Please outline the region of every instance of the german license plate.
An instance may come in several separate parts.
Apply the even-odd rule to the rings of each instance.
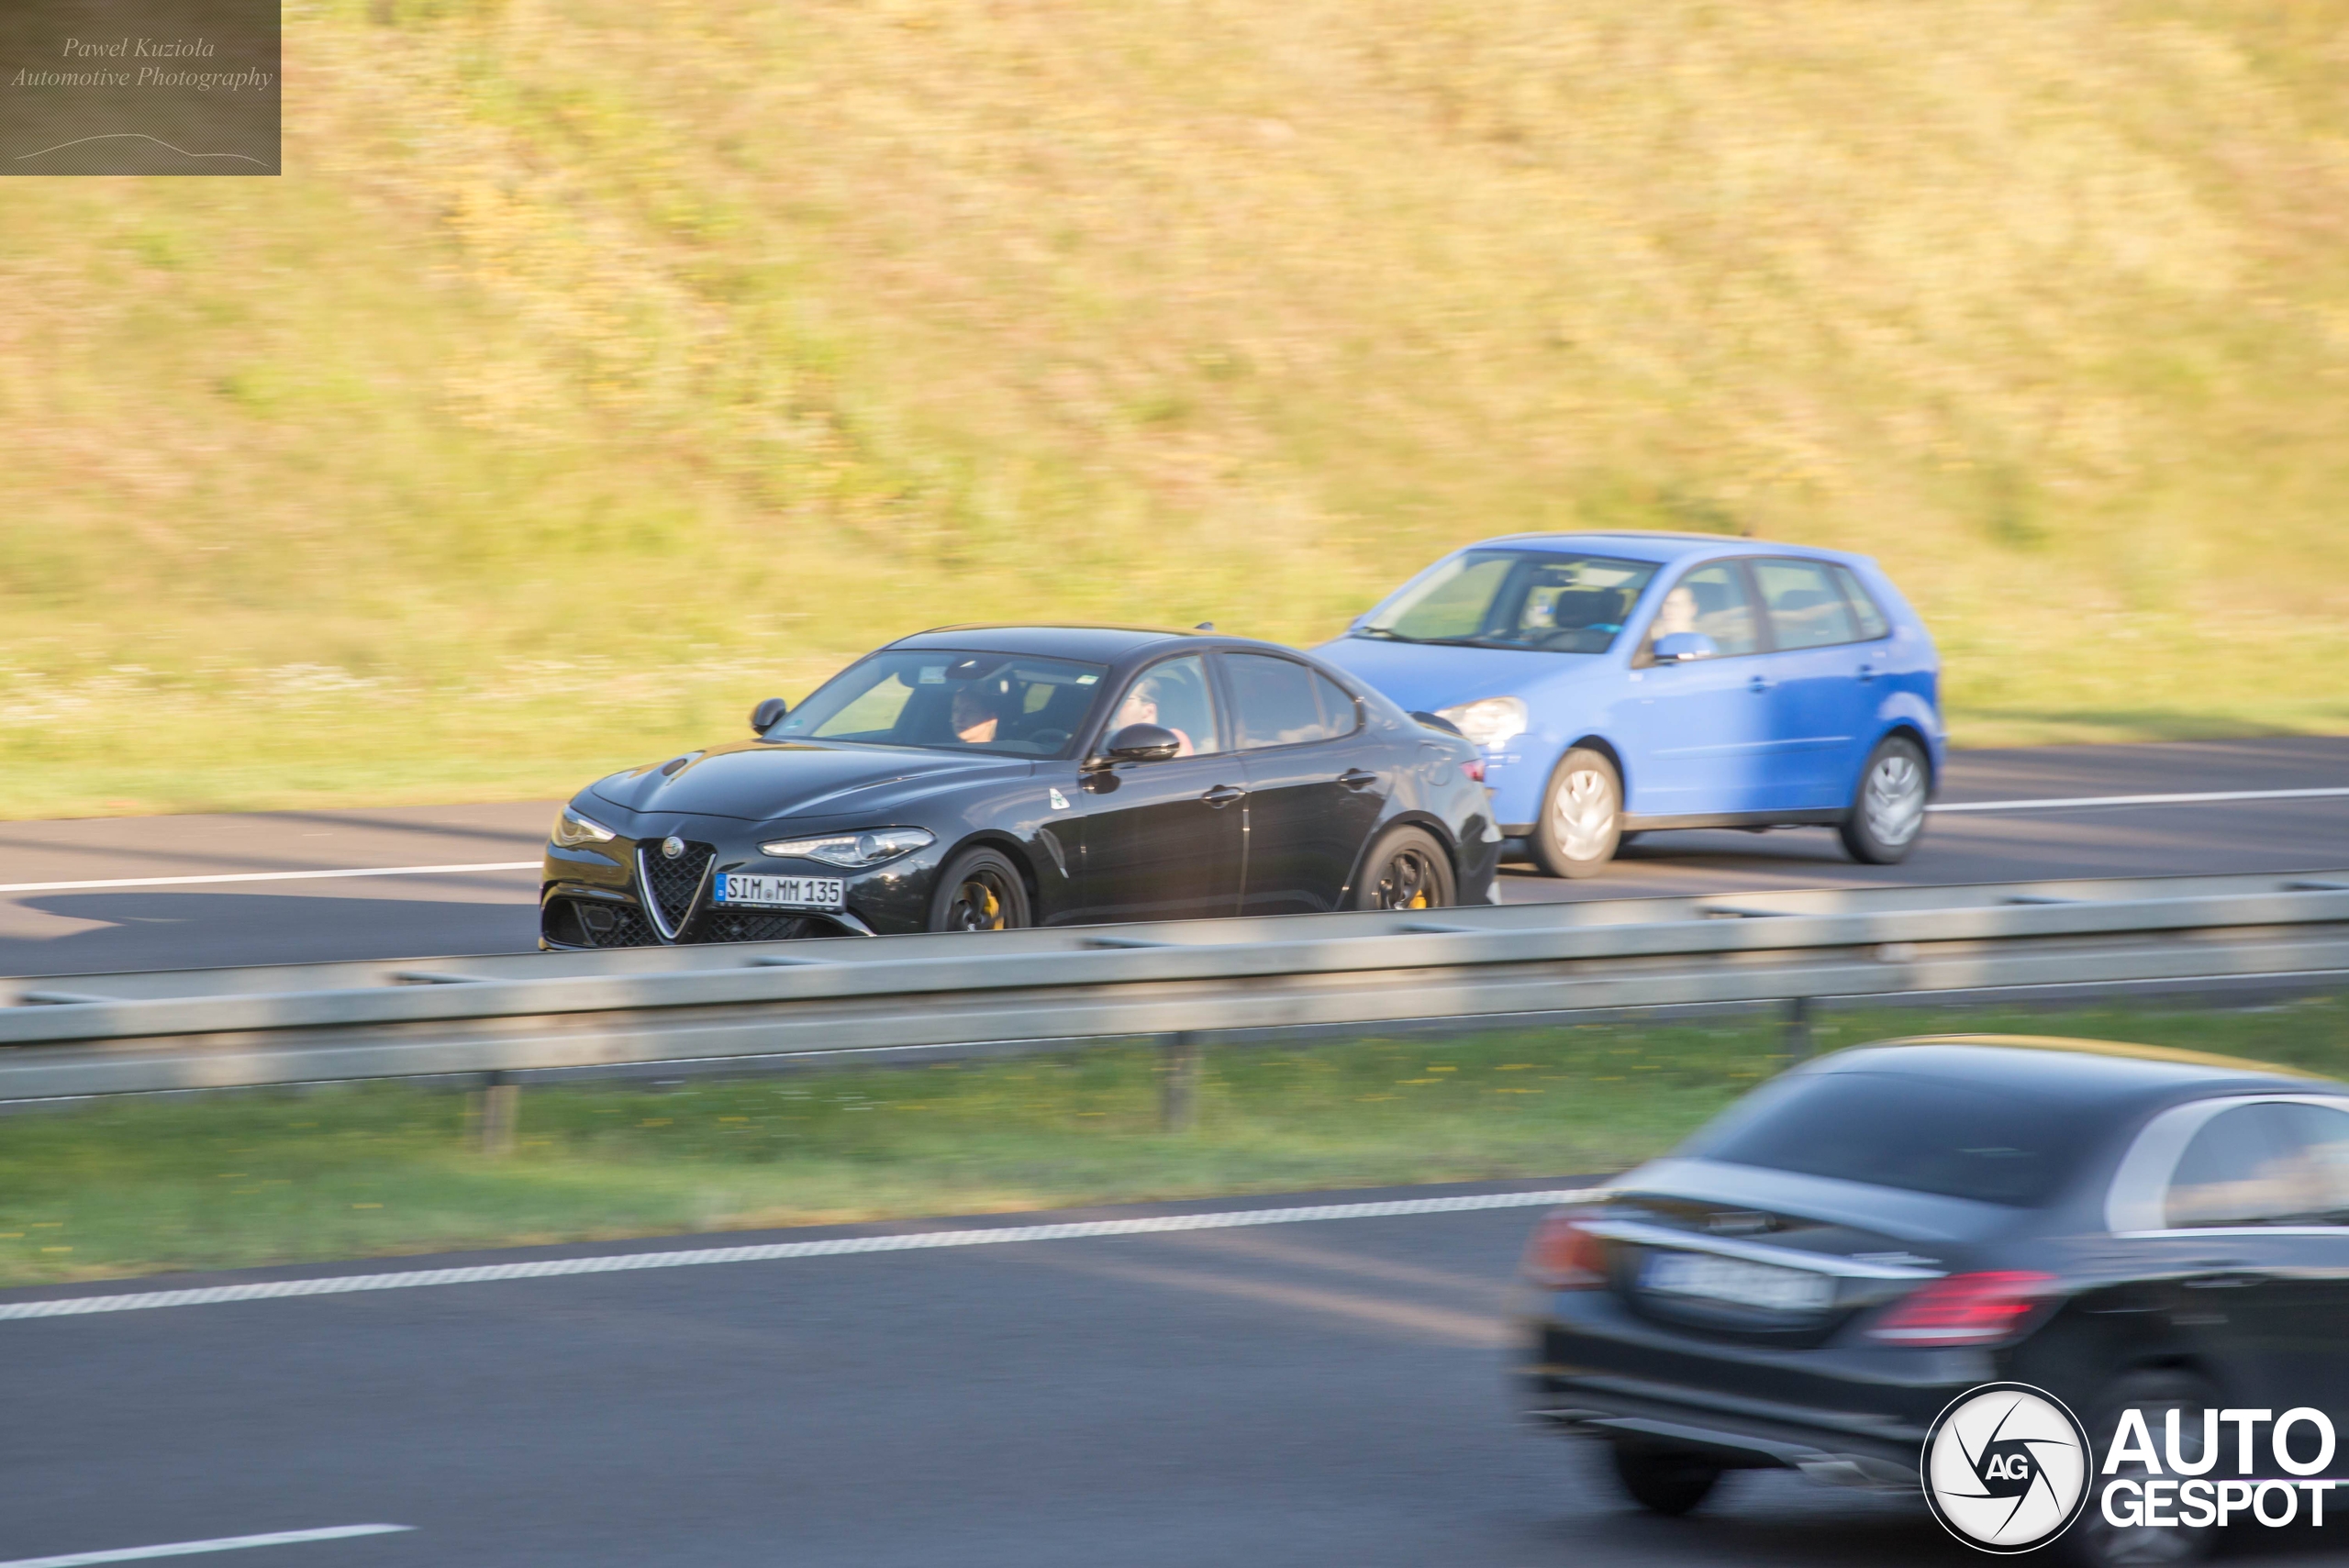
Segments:
[[[1642,1281],[1650,1293],[1686,1296],[1785,1312],[1815,1310],[1830,1304],[1833,1295],[1833,1280],[1827,1275],[1705,1253],[1662,1251],[1650,1256]]]
[[[838,912],[844,909],[843,880],[837,878],[728,873],[715,878],[715,903],[724,906],[808,909]]]

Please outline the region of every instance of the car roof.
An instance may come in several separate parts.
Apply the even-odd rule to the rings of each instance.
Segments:
[[[1531,533],[1498,536],[1464,547],[1468,549],[1504,548],[1570,549],[1664,564],[1698,555],[1774,553],[1838,561],[1861,559],[1845,552],[1802,545],[1708,533],[1628,529],[1560,533]]]
[[[2086,1099],[2137,1100],[2191,1099],[2212,1094],[2315,1088],[2349,1090],[2349,1086],[2304,1070],[2221,1055],[2134,1043],[2043,1036],[1962,1034],[1911,1037],[1875,1042],[1837,1052],[1812,1064],[1818,1072],[1917,1073],[2003,1090]]]
[[[934,628],[896,639],[887,647],[911,649],[956,649],[1112,662],[1159,643],[1216,635],[1193,629],[1109,625],[1066,625],[974,623]]]

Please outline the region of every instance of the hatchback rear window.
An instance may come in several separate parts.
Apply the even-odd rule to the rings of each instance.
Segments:
[[[1794,1077],[1759,1092],[1698,1135],[1681,1152],[1688,1156],[2018,1207],[2032,1207],[2047,1201],[2069,1178],[2088,1143],[2089,1108],[2070,1098],[1999,1094],[1952,1080],[1850,1071]]]

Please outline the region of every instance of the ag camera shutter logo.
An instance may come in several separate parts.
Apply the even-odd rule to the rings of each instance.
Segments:
[[[1960,1540],[1989,1553],[2012,1554],[2031,1551],[2060,1537],[2078,1518],[2089,1498],[2091,1457],[2087,1430],[2067,1407],[2051,1395],[2025,1384],[2001,1383],[1977,1386],[1951,1403],[1934,1421],[1924,1445],[1923,1476],[1926,1499],[1935,1518]]]

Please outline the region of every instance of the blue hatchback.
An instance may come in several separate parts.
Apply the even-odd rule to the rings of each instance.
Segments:
[[[1627,532],[1508,536],[1476,543],[1434,562],[1317,652],[1411,709],[1441,717],[1482,749],[1497,822],[1547,872],[1586,877],[1607,863],[1625,833],[1667,828],[1834,825],[1855,860],[1897,862],[1915,845],[1944,754],[1937,649],[1920,618],[1872,560],[1839,552],[1717,536]]]

